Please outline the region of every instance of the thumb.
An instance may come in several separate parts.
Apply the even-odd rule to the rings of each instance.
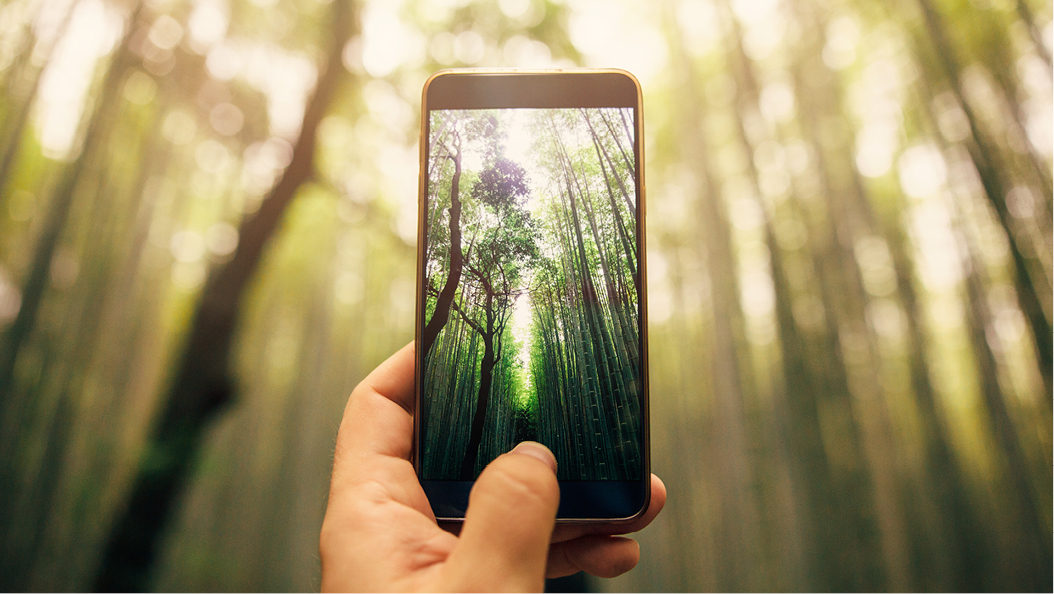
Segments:
[[[555,472],[557,463],[551,452],[540,443],[522,442],[510,452],[497,458],[485,468],[473,487],[458,544],[448,559],[447,568],[454,587],[458,589],[489,591],[542,591],[549,547],[559,501],[559,489]]]

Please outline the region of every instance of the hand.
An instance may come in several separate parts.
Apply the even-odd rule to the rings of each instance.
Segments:
[[[665,486],[653,474],[651,503],[645,514],[628,525],[562,525],[554,528],[559,496],[553,456],[543,445],[527,442],[491,462],[473,486],[465,522],[457,536],[439,527],[409,459],[412,450],[414,349],[412,342],[379,366],[351,394],[338,432],[330,494],[320,540],[323,591],[542,591],[545,577],[560,577],[582,570],[601,577],[613,577],[634,568],[640,556],[637,542],[617,535],[641,530],[660,512],[666,497]]]

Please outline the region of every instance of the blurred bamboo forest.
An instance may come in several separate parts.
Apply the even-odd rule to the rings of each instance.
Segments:
[[[667,510],[642,536],[642,565],[622,578],[591,585],[618,590],[1051,590],[1052,513],[1052,181],[1051,5],[1029,0],[665,0],[656,2],[231,0],[6,0],[0,9],[0,584],[6,590],[79,590],[136,583],[163,590],[306,590],[318,587],[317,544],[334,438],[347,393],[370,368],[412,338],[419,94],[426,76],[446,66],[621,66],[637,74],[645,87],[653,467],[671,490]]]

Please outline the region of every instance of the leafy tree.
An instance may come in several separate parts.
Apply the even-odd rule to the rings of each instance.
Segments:
[[[485,206],[483,220],[485,227],[475,229],[465,268],[471,278],[467,284],[475,297],[474,308],[480,312],[476,315],[470,314],[466,304],[454,304],[456,311],[483,339],[484,349],[480,370],[480,384],[465,457],[459,474],[464,481],[474,477],[478,463],[478,454],[491,392],[494,365],[502,360],[502,339],[515,299],[525,292],[518,286],[524,277],[525,269],[537,255],[531,217],[522,207],[529,194],[524,178],[524,169],[517,164],[499,155],[485,167],[472,190],[472,198]]]

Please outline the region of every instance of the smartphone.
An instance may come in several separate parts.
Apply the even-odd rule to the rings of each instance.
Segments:
[[[544,443],[556,456],[561,494],[558,522],[613,522],[635,518],[646,510],[650,496],[642,101],[640,85],[632,75],[622,70],[520,71],[449,70],[434,74],[424,85],[422,107],[416,323],[415,469],[438,520],[463,519],[473,481],[490,461],[527,439]]]

